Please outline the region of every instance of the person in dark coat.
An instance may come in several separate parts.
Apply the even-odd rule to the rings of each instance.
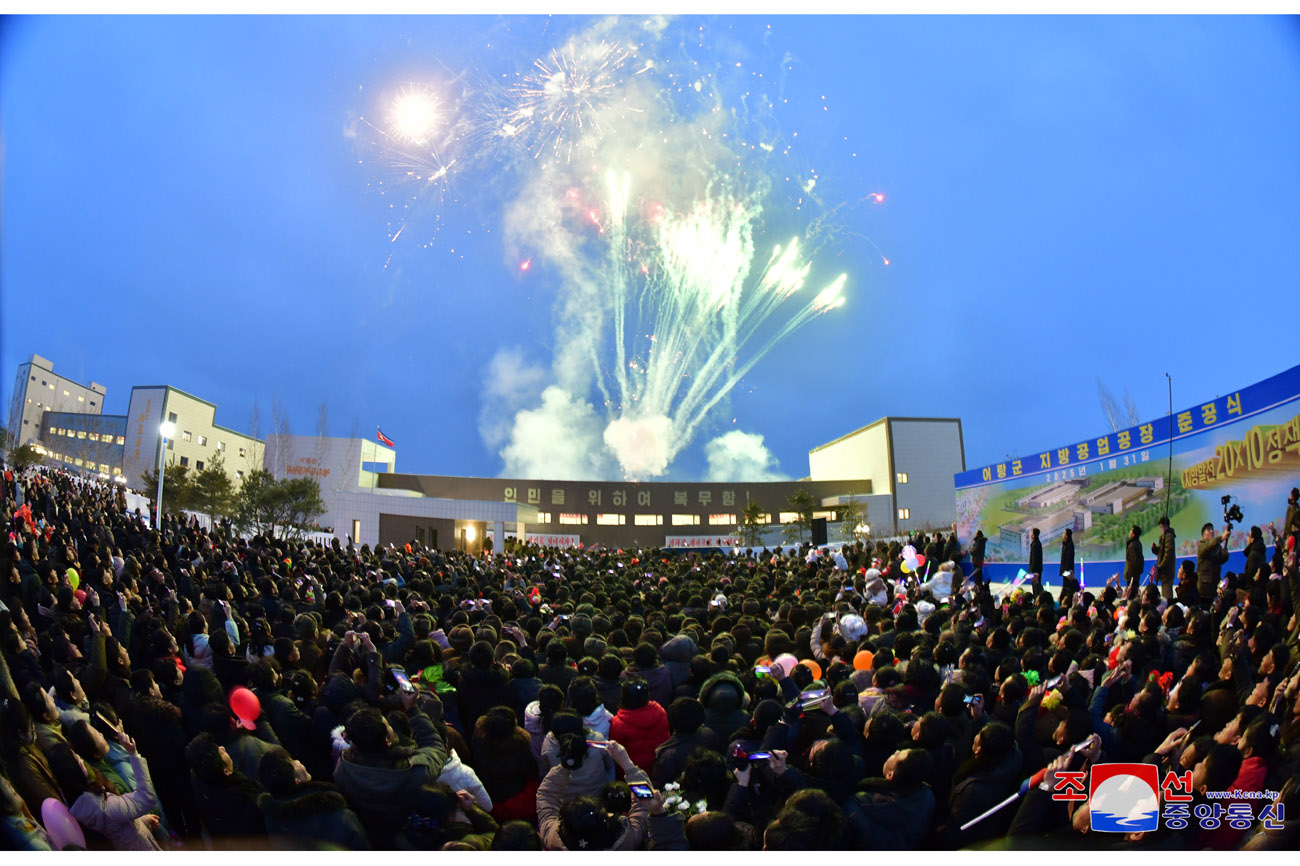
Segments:
[[[678,634],[663,645],[660,649],[660,655],[669,671],[672,681],[674,692],[691,678],[691,662],[699,651],[696,641],[686,634]]]
[[[275,734],[281,745],[294,755],[304,759],[312,752],[319,753],[328,751],[328,742],[318,736],[310,716],[303,712],[282,690],[283,679],[277,661],[270,659],[261,659],[249,668],[249,682],[262,707],[262,716]]]
[[[259,765],[259,778],[266,792],[256,800],[272,846],[282,850],[370,850],[364,828],[355,814],[347,806],[347,801],[335,785],[313,781],[304,767],[282,748],[275,748],[264,756]]]
[[[1142,577],[1144,565],[1144,557],[1140,540],[1141,530],[1139,526],[1133,525],[1130,530],[1126,547],[1125,569],[1123,577],[1127,587],[1127,594],[1131,595],[1136,592]]]
[[[977,530],[973,539],[972,539],[970,551],[972,563],[972,573],[980,572],[982,576],[982,569],[984,562],[987,542],[987,538],[982,532],[982,530]]]
[[[624,680],[634,676],[639,676],[645,680],[650,690],[650,699],[666,708],[673,701],[673,686],[672,675],[666,666],[659,663],[658,653],[652,644],[641,642],[633,651],[633,661],[621,675]]]
[[[203,822],[211,836],[219,840],[263,836],[265,829],[262,814],[258,808],[258,800],[264,792],[256,781],[237,770],[228,752],[207,733],[201,733],[190,742],[185,751],[185,760],[191,770],[191,782]]]
[[[1197,553],[1197,591],[1200,599],[1211,599],[1215,596],[1220,578],[1222,565],[1227,562],[1229,555],[1226,546],[1231,532],[1226,527],[1220,535],[1215,535],[1213,524],[1208,522],[1203,525]]]
[[[1266,562],[1266,549],[1262,536],[1262,532],[1259,526],[1251,526],[1249,540],[1245,549],[1246,561],[1243,577],[1249,583],[1255,580],[1260,573]],[[1262,577],[1268,577],[1265,572]]]
[[[368,708],[357,711],[347,720],[347,736],[351,747],[342,754],[334,773],[334,780],[365,827],[372,847],[388,849],[392,847],[394,835],[400,830],[407,815],[412,795],[425,783],[436,781],[448,759],[447,747],[432,720],[416,704],[416,695],[404,692],[401,699],[408,715],[415,742],[414,748],[399,746],[397,737],[385,717],[376,709]],[[435,697],[425,694],[420,699],[435,712],[440,712],[441,704]]]
[[[701,688],[699,699],[706,709],[706,716],[704,727],[711,731],[719,742],[728,742],[734,733],[748,724],[749,716],[745,710],[747,696],[742,683],[736,675],[725,671],[708,678]]]
[[[567,692],[570,683],[577,674],[576,668],[569,664],[567,651],[563,643],[559,640],[553,640],[546,645],[546,663],[538,668],[537,677],[541,683],[554,685]]]
[[[493,803],[493,815],[500,820],[529,819],[536,813],[535,795],[538,783],[538,764],[531,751],[531,739],[527,732],[518,725],[514,711],[503,705],[494,707],[480,717],[476,724],[470,744],[472,765]]]
[[[493,707],[514,705],[514,694],[510,688],[507,674],[496,664],[493,646],[485,641],[478,641],[471,646],[468,656],[469,665],[462,667],[461,678],[457,690],[461,724],[465,734],[472,734],[479,718]]]
[[[1068,604],[1070,598],[1079,588],[1079,583],[1075,571],[1075,554],[1072,529],[1067,527],[1064,531],[1062,542],[1059,572],[1061,579],[1061,588],[1058,602],[1062,605]]]
[[[1015,791],[1021,782],[1023,760],[1011,728],[1000,722],[989,722],[976,735],[972,748],[973,756],[956,771],[949,801],[949,818],[937,832],[945,847],[961,848],[977,841],[991,838],[1003,833],[1014,815],[1009,809],[963,832],[960,827]]]
[[[930,758],[922,748],[897,751],[887,759],[883,769],[884,777],[867,779],[860,783],[855,793],[842,804],[848,828],[845,848],[869,850],[916,850],[929,833],[936,806],[935,795],[924,780],[929,771]]]
[[[1029,574],[1034,575],[1033,580],[1035,587],[1041,586],[1041,580],[1043,564],[1043,552],[1039,528],[1035,527],[1031,530],[1032,535],[1027,570]]]
[[[1156,555],[1156,574],[1161,586],[1163,596],[1172,602],[1174,598],[1174,583],[1177,555],[1176,537],[1167,516],[1160,519],[1159,524],[1162,529],[1160,538],[1151,547],[1152,553]]]
[[[677,698],[666,709],[671,736],[656,748],[651,777],[656,787],[661,788],[679,777],[690,755],[697,749],[716,750],[721,746],[714,734],[704,727],[705,713],[703,705],[695,698]]]

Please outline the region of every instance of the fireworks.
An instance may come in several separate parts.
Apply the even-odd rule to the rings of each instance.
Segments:
[[[517,139],[535,159],[548,152],[568,164],[576,153],[591,153],[601,137],[606,134],[622,109],[631,110],[619,105],[618,90],[626,74],[638,74],[649,70],[653,64],[645,64],[638,70],[629,69],[636,53],[631,48],[601,40],[577,40],[537,61],[531,71],[522,75],[520,83],[509,91],[511,103],[494,134],[503,139]]]
[[[754,199],[715,187],[683,214],[656,212],[653,219],[629,222],[630,177],[607,174],[609,245],[616,251],[640,234],[650,268],[609,255],[606,302],[611,326],[613,392],[601,381],[609,416],[604,438],[626,476],[634,480],[661,474],[738,382],[778,343],[818,315],[843,306],[846,275],[841,275],[801,306],[792,300],[805,288],[811,268],[796,238],[787,245],[774,247],[757,279],[749,279],[761,209]],[[763,328],[779,309],[785,316],[779,328]]]
[[[425,146],[430,140],[439,122],[439,110],[437,101],[431,91],[424,87],[412,86],[403,90],[393,102],[388,113],[388,133],[396,140],[410,145]]]
[[[488,179],[507,192],[502,211],[509,267],[559,291],[550,387],[538,386],[540,406],[514,405],[511,440],[501,454],[515,474],[560,476],[575,471],[607,474],[614,458],[624,477],[637,480],[663,475],[744,378],[775,346],[818,316],[844,306],[847,274],[824,283],[814,276],[811,246],[822,246],[839,205],[809,219],[803,232],[778,245],[765,240],[764,205],[783,198],[769,195],[784,176],[789,188],[785,218],[823,207],[821,174],[808,169],[773,171],[773,162],[788,160],[797,132],[786,138],[775,127],[771,94],[758,92],[763,73],[693,60],[686,42],[664,38],[659,18],[624,24],[607,18],[542,56],[526,71],[494,77],[470,73],[459,92],[449,86],[411,85],[390,98],[374,143],[392,176],[380,183],[384,192],[402,190],[392,241],[403,235],[412,206],[432,190],[442,200],[456,176],[484,191]],[[528,429],[564,430],[576,470],[555,470],[553,434],[532,444]],[[875,191],[856,201],[882,205],[885,195]]]

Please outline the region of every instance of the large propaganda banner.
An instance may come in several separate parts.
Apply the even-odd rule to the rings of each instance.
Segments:
[[[1098,590],[1110,575],[1123,571],[1125,546],[1131,526],[1140,526],[1147,572],[1154,563],[1151,545],[1158,537],[1158,521],[1168,510],[1180,558],[1194,558],[1202,524],[1211,522],[1221,529],[1224,521],[1223,495],[1241,506],[1245,523],[1235,524],[1229,547],[1234,554],[1224,570],[1240,570],[1250,525],[1265,527],[1273,520],[1281,531],[1290,489],[1300,484],[1300,365],[1263,381],[1139,426],[955,474],[958,535],[965,550],[978,528],[988,538],[984,571],[993,582],[1009,579],[1027,564],[1032,529],[1038,528],[1044,551],[1044,582],[1059,586],[1060,543],[1066,528],[1072,529],[1076,556],[1086,587]],[[1265,528],[1264,541],[1269,545],[1272,537]]]

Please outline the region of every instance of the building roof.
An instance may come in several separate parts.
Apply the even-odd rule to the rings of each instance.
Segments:
[[[936,422],[960,424],[960,418],[907,417],[895,416],[885,416],[865,426],[841,436],[827,443],[810,449],[810,454],[832,446],[875,427],[888,422]]]

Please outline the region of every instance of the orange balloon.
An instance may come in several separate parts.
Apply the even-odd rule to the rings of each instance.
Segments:
[[[874,656],[872,652],[868,650],[862,650],[856,653],[853,662],[853,666],[855,670],[869,670],[873,664]]]
[[[798,663],[809,668],[812,672],[815,680],[820,680],[822,677],[822,671],[818,663],[813,660],[804,660]]]

